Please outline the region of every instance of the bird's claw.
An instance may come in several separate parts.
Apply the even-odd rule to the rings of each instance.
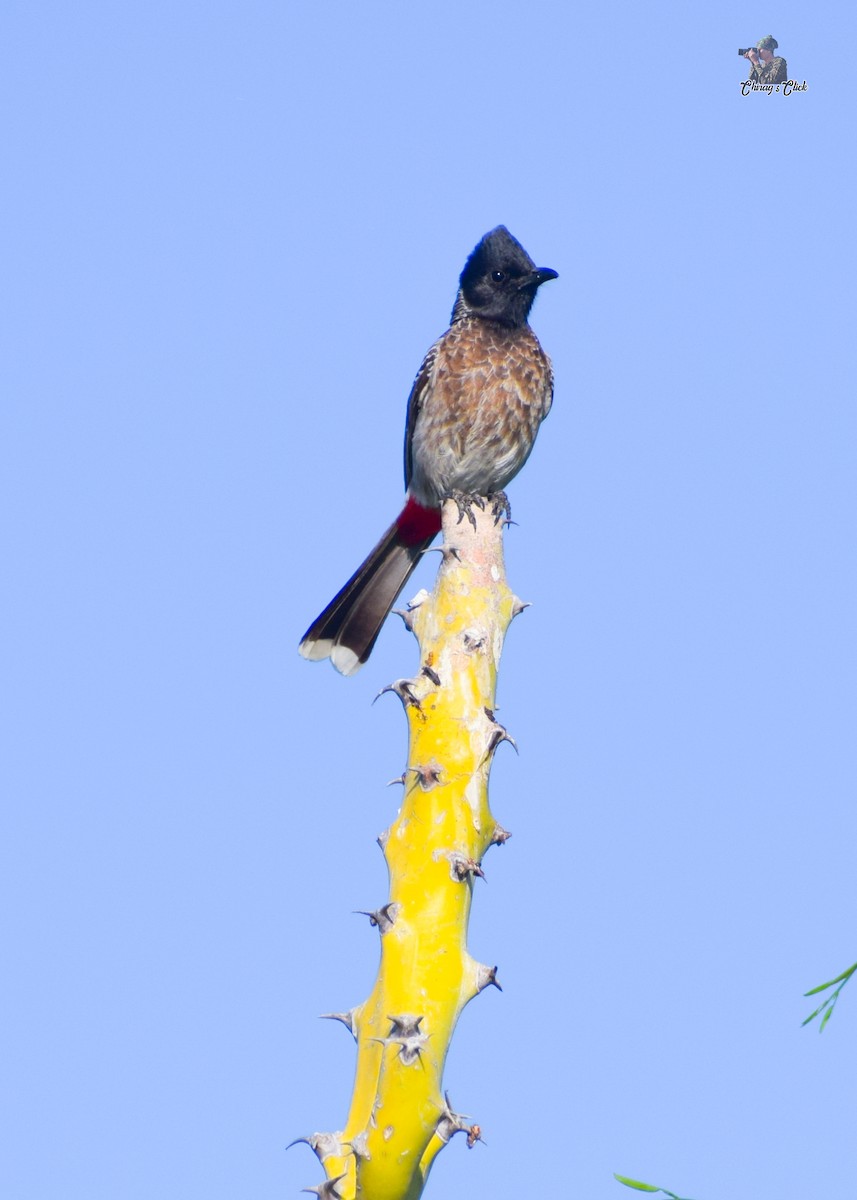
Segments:
[[[473,511],[474,506],[484,511],[488,505],[496,526],[502,520],[505,525],[511,524],[511,506],[506,493],[502,491],[485,495],[465,493],[458,489],[450,493],[450,498],[456,503],[458,510],[458,524],[460,524],[466,515],[475,531],[476,527],[476,519]]]
[[[495,525],[500,523],[502,517],[504,525],[513,524],[511,516],[511,506],[505,491],[501,491],[492,494],[487,497],[491,507],[491,512],[494,518]]]
[[[457,506],[459,514],[457,524],[460,524],[466,515],[475,531],[476,527],[476,519],[472,509],[474,505],[484,512],[485,504],[485,498],[479,495],[471,494],[456,490],[450,494]]]

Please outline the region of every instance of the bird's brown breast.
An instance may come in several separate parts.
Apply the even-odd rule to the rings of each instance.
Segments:
[[[480,493],[502,490],[527,459],[540,424],[550,408],[552,393],[551,364],[530,327],[511,328],[489,321],[470,319],[456,322],[435,347],[426,389],[412,430],[413,492],[436,502],[452,489]]]

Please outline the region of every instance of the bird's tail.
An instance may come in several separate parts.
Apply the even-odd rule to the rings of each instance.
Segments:
[[[368,659],[384,621],[424,551],[432,542],[440,528],[440,511],[425,509],[410,498],[405,508],[354,574],[305,633],[299,645],[301,656],[313,661],[330,657],[334,667],[344,675],[354,674]]]

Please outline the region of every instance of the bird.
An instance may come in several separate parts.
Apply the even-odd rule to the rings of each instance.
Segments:
[[[529,457],[540,425],[552,407],[554,370],[527,320],[540,285],[559,276],[552,268],[540,268],[502,224],[482,237],[467,259],[461,275],[448,330],[427,350],[408,398],[404,452],[406,498],[402,510],[361,565],[306,631],[298,647],[302,657],[314,661],[329,659],[342,675],[353,675],[367,660],[389,612],[423,554],[441,530],[441,508],[446,498],[455,497],[466,509],[472,497],[494,497],[501,494]]]

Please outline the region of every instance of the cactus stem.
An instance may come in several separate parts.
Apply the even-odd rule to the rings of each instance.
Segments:
[[[405,625],[418,636],[421,664],[414,677],[396,680],[377,694],[394,691],[402,702],[409,728],[408,767],[396,782],[405,785],[399,815],[378,838],[390,875],[389,904],[365,914],[381,930],[381,962],[373,992],[359,1009],[357,1023],[349,1013],[344,1021],[358,1038],[354,1091],[340,1154],[323,1163],[332,1186],[320,1200],[418,1200],[437,1154],[456,1132],[465,1132],[470,1147],[481,1139],[481,1129],[455,1112],[441,1091],[442,1072],[454,1028],[463,1007],[486,987],[498,987],[497,968],[478,963],[466,950],[466,937],[475,877],[486,878],[481,863],[489,845],[503,844],[510,836],[495,820],[488,805],[487,786],[492,754],[501,740],[513,741],[495,717],[498,662],[515,599],[504,580],[501,521],[477,502],[462,515],[453,501],[443,504],[444,546],[434,594],[419,593],[402,614]]]

